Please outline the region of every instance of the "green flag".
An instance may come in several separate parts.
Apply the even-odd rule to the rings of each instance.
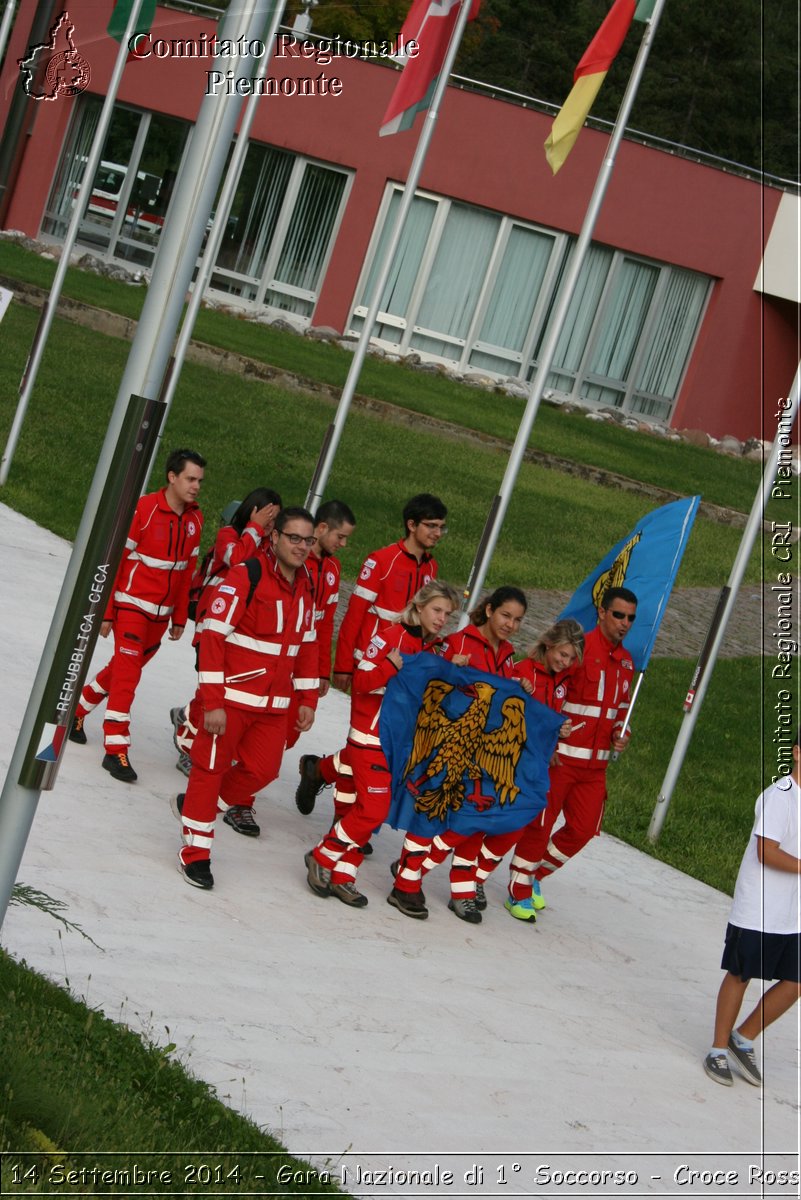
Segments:
[[[642,22],[647,22],[651,18],[655,6],[656,0],[639,0],[633,19]]]
[[[108,35],[120,42],[124,35],[132,8],[136,0],[117,0],[107,27]],[[149,33],[155,16],[157,0],[142,0],[133,35]]]

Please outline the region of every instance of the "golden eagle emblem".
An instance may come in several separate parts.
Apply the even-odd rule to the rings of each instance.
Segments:
[[[642,533],[638,531],[627,541],[613,561],[609,568],[603,572],[595,581],[592,587],[592,596],[593,604],[596,609],[600,606],[606,592],[611,588],[624,586],[632,552],[635,547],[641,539]]]
[[[427,815],[430,820],[444,820],[448,811],[457,812],[465,802],[475,805],[478,811],[484,811],[498,801],[499,805],[513,804],[520,790],[515,783],[515,772],[526,739],[525,702],[522,697],[509,697],[501,705],[503,724],[492,730],[487,729],[492,701],[497,689],[483,680],[458,689],[472,701],[462,714],[452,719],[443,709],[443,702],[455,686],[434,678],[426,686],[413,735],[411,751],[403,773],[407,789],[415,796],[415,811]],[[481,787],[484,773],[492,781],[494,795],[483,795]],[[425,770],[416,780],[412,778],[414,771],[425,762]],[[467,783],[471,781],[473,791],[466,796]]]

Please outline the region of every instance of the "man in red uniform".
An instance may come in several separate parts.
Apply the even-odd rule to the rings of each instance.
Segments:
[[[204,475],[205,460],[194,451],[183,449],[172,451],[166,463],[167,487],[142,497],[137,505],[100,633],[104,637],[114,631],[114,653],[108,665],[83,689],[69,739],[83,745],[87,740],[83,727],[85,718],[104,698],[108,698],[103,728],[105,753],[102,765],[114,779],[132,783],[138,778],[129,760],[130,734],[130,710],[143,667],[154,657],[168,628],[170,640],[179,640],[186,626],[189,587],[197,558],[204,519],[196,503]]]
[[[315,542],[306,561],[306,566],[311,576],[314,588],[315,626],[319,660],[320,698],[324,697],[329,690],[332,670],[332,651],[334,620],[338,602],[341,573],[341,563],[336,553],[344,549],[355,528],[356,519],[350,508],[343,501],[331,500],[321,505],[315,517]],[[286,746],[294,746],[300,734],[290,720]]]
[[[375,551],[364,561],[338,635],[333,678],[334,686],[344,691],[349,691],[353,674],[378,627],[398,616],[418,591],[437,576],[438,565],[431,553],[447,530],[446,524],[447,508],[439,498],[426,492],[410,498],[403,510],[405,537],[391,545]],[[336,781],[345,796],[352,774],[349,765],[337,754],[322,759],[314,755],[301,756],[299,766],[301,781],[296,793],[296,802],[300,811],[308,815],[313,809],[316,796],[323,787]]]
[[[606,773],[613,750],[620,753],[628,746],[630,731],[622,732],[630,701],[634,663],[622,643],[636,617],[637,597],[628,588],[614,587],[606,592],[599,607],[597,627],[586,635],[583,662],[567,680],[567,694],[561,712],[573,724],[569,737],[557,745],[558,763],[551,768],[549,799],[539,824],[528,830],[519,841],[511,865],[511,883],[519,885],[525,877],[541,880],[560,868],[599,833],[606,799]],[[552,837],[551,832],[557,818],[563,811],[565,822]]]
[[[278,515],[267,552],[262,547],[251,561],[232,568],[211,595],[199,641],[199,692],[204,722],[192,745],[192,766],[187,791],[174,799],[173,808],[182,823],[184,845],[179,854],[179,867],[188,883],[203,889],[213,888],[210,860],[216,814],[235,806],[241,811],[252,808],[255,794],[279,775],[293,694],[298,698],[296,725],[301,732],[311,728],[318,697],[318,664],[311,579],[304,565],[314,540],[313,518],[304,508],[286,508]]]

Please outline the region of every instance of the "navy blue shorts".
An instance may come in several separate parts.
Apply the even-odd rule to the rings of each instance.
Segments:
[[[753,978],[801,982],[801,934],[777,934],[745,929],[729,924],[726,933],[725,944],[721,967],[744,981]]]

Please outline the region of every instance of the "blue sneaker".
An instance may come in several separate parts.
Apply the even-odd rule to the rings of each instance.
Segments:
[[[535,910],[540,911],[546,907],[546,902],[541,892],[540,881],[535,878],[532,882],[532,903]]]
[[[519,900],[509,897],[505,902],[504,907],[512,916],[519,920],[531,922],[536,922],[536,913],[534,909],[534,905],[531,898],[526,898]]]

